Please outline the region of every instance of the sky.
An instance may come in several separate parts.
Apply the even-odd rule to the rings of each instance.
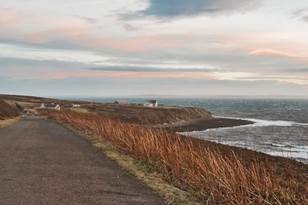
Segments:
[[[308,0],[136,0],[26,0],[0,0],[0,93],[45,96],[119,96],[146,95],[213,96],[293,96],[308,97]]]

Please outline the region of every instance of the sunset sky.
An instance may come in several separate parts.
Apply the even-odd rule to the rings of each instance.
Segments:
[[[26,0],[0,0],[0,93],[48,96],[106,96],[155,95],[204,96],[220,95],[261,96],[283,95],[288,96],[308,96],[308,0],[160,0]]]

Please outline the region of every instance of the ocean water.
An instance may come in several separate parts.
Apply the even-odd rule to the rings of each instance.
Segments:
[[[160,103],[171,105],[201,107],[207,109],[214,115],[220,117],[252,120],[254,124],[229,128],[223,128],[211,129],[204,131],[196,131],[187,133],[183,133],[193,137],[216,142],[250,149],[276,156],[280,156],[294,159],[308,164],[308,100],[267,99],[170,99],[164,98],[159,100]],[[131,102],[138,103],[144,102],[145,99],[139,98],[126,99]],[[95,101],[106,102],[112,102],[113,99],[95,99]]]
[[[180,105],[188,105],[206,108],[215,115],[221,117],[241,119],[246,119],[254,122],[255,124],[230,128],[222,128],[186,133],[185,134],[195,137],[220,143],[241,147],[258,151],[272,155],[292,158],[308,164],[308,100],[284,100],[240,99],[217,99],[195,100],[177,100],[173,103]]]

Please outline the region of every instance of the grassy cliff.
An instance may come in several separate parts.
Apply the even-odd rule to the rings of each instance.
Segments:
[[[89,105],[88,108],[90,111],[97,112],[104,116],[119,120],[122,122],[144,125],[169,124],[199,119],[213,119],[211,113],[206,110],[201,108],[187,107],[175,107],[165,106],[154,108],[145,107],[141,105],[127,105],[105,104],[97,104],[95,105]]]
[[[157,125],[178,123],[185,122],[193,120],[205,120],[213,118],[210,112],[202,108],[186,107],[162,106],[155,108],[144,107],[143,105],[131,104],[98,103],[83,101],[61,100],[57,99],[29,96],[7,95],[0,95],[0,99],[5,100],[12,105],[17,103],[24,108],[31,108],[39,106],[42,103],[55,103],[60,104],[63,109],[68,109],[73,104],[79,104],[81,105],[80,109],[92,112],[98,113],[103,116],[118,120],[122,122],[131,123],[141,125]]]

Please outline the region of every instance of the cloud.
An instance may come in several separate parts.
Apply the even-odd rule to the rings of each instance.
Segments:
[[[50,96],[118,96],[141,95],[155,94],[164,95],[181,95],[186,97],[191,96],[195,96],[228,95],[245,95],[249,96],[266,95],[293,95],[291,96],[299,95],[307,97],[306,93],[308,87],[285,83],[278,83],[271,81],[239,81],[195,79],[191,80],[192,79],[164,78],[162,79],[158,78],[154,79],[144,78],[104,78],[103,80],[99,78],[73,78],[63,79],[43,80],[39,79],[35,80],[24,80],[4,78],[0,77],[0,93],[15,93],[27,95]]]
[[[78,62],[72,62],[53,60],[41,60],[38,58],[34,59],[30,59],[14,58],[0,57],[0,67],[1,73],[6,72],[14,74],[13,70],[19,70],[19,71],[23,70],[27,72],[28,72],[28,70],[58,70],[71,70],[82,69],[86,66],[90,65]]]
[[[16,24],[21,21],[21,18],[18,16],[16,11],[12,9],[5,8],[1,8],[0,6],[0,24],[1,26],[13,24]]]
[[[38,78],[42,80],[42,77],[48,79],[56,79],[79,78],[95,78],[93,79],[102,78],[130,78],[134,79],[143,78],[148,78],[153,79],[160,78],[160,79],[164,78],[175,79],[173,78],[180,79],[205,79],[212,80],[216,79],[216,76],[212,75],[211,73],[203,72],[179,72],[181,71],[173,72],[154,72],[150,71],[146,72],[138,71],[90,71],[83,70],[79,71],[60,71],[45,73],[44,77],[42,76]]]
[[[302,8],[304,9],[299,9],[294,11],[292,14],[293,17],[298,18],[303,21],[308,23],[308,8]]]
[[[96,62],[105,62],[110,59],[110,57],[101,55],[91,51],[73,50],[56,49],[40,48],[33,47],[29,46],[25,46],[5,44],[0,43],[0,50],[2,51],[0,54],[0,58],[14,58],[28,60],[54,61],[58,61],[78,63],[84,63],[84,64]]]
[[[302,20],[308,23],[308,16],[304,16],[303,18],[302,16]]]
[[[87,23],[94,24],[98,22],[98,19],[89,17],[78,17],[81,19],[87,22]]]
[[[291,68],[280,70],[279,69],[280,73],[282,70],[282,72],[293,73],[308,73],[308,67],[306,68]]]
[[[260,4],[261,0],[151,0],[148,8],[140,12],[141,14],[145,15],[158,17],[163,18],[175,17],[192,16],[203,14],[222,14],[237,11],[244,11],[255,8]]]
[[[87,68],[87,70],[96,71],[114,71],[133,72],[171,72],[169,73],[176,72],[187,72],[191,73],[196,72],[203,72],[216,71],[217,69],[210,68],[198,67],[190,66],[192,67],[187,66],[171,65],[172,66],[165,65],[161,65],[156,67],[152,66],[144,66],[140,65],[136,66],[126,66],[122,65],[124,66],[107,66],[101,67]]]
[[[123,23],[122,25],[125,30],[128,31],[135,31],[139,30],[139,27],[135,26],[132,25],[127,23]]]
[[[80,17],[61,17],[63,18],[45,16],[43,17],[33,14],[27,14],[27,18],[24,18],[22,14],[17,14],[14,9],[4,12],[0,9],[0,27],[4,27],[0,31],[0,42],[12,42],[49,47],[68,48],[84,48],[98,50],[113,50],[136,53],[141,53],[150,50],[169,48],[176,48],[180,47],[186,35],[160,35],[144,34],[126,35],[120,36],[107,33],[101,33],[97,31],[90,21],[94,22],[95,19]],[[135,31],[139,28],[128,24],[124,24],[123,26],[126,30]]]
[[[297,17],[295,16],[301,16],[305,14],[306,13],[308,13],[308,8],[301,8],[303,9],[298,9],[294,11],[293,10],[293,14],[292,12],[293,16]]]
[[[294,54],[278,50],[272,49],[257,49],[255,50],[254,50],[249,53],[250,55],[263,56],[281,57],[291,57],[289,58],[296,57],[300,57]]]

